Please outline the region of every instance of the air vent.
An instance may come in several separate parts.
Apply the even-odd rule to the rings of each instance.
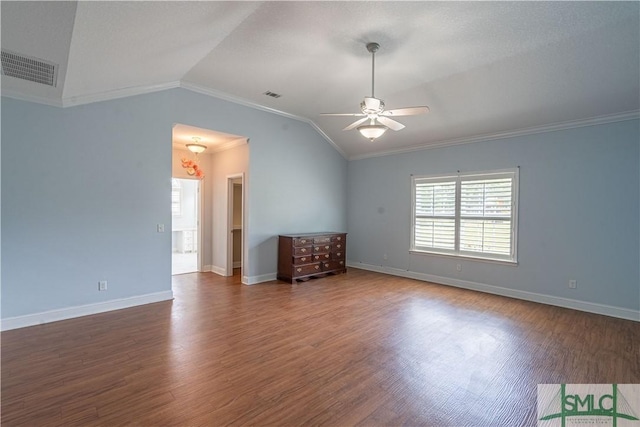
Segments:
[[[267,91],[263,94],[274,98],[280,98],[282,95],[269,91]]]
[[[2,75],[13,77],[55,87],[57,76],[57,65],[41,59],[30,57],[6,50],[1,49],[1,69]]]

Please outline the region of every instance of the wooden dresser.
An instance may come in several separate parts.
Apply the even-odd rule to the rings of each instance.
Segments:
[[[278,252],[278,267],[277,278],[294,284],[299,279],[305,279],[325,275],[329,273],[346,273],[346,233],[324,232],[318,233],[279,235]]]

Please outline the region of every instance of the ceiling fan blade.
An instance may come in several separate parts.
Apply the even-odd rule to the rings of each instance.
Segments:
[[[368,117],[364,117],[363,119],[360,119],[348,126],[343,129],[345,131],[351,130],[355,128],[368,120]]]
[[[424,114],[430,111],[429,107],[425,106],[419,106],[415,107],[408,107],[390,110],[386,110],[379,114],[385,116],[404,116]]]
[[[365,114],[361,113],[322,113],[319,115],[328,116],[365,116]]]
[[[391,129],[395,131],[401,130],[402,129],[406,126],[396,121],[386,117],[378,117],[377,120],[384,125]]]

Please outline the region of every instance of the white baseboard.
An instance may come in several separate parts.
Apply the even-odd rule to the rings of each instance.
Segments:
[[[226,270],[225,268],[212,265],[207,267],[210,267],[210,271],[217,274],[222,276],[226,276]]]
[[[202,272],[212,272],[213,270],[212,271],[213,266],[211,265],[204,265],[202,269]]]
[[[534,302],[614,317],[629,320],[640,321],[640,311],[624,308],[565,298],[530,292],[463,280],[410,271],[389,267],[379,266],[351,261],[347,261],[347,266],[391,275],[457,287],[472,290],[519,299]]]
[[[250,285],[276,280],[277,273],[273,272],[275,273],[271,273],[255,276],[243,276],[242,279],[242,283],[246,285]]]
[[[20,316],[5,318],[0,321],[0,330],[4,331],[69,319],[89,315],[126,308],[173,299],[173,292],[170,290],[161,292],[154,293],[119,299],[97,303],[84,305]]]

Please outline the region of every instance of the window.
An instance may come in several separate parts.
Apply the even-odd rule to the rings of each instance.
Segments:
[[[172,216],[182,216],[182,191],[181,184],[178,179],[172,178],[171,206]]]
[[[412,177],[412,238],[411,251],[432,253],[516,262],[517,197],[518,179],[518,169],[445,176],[421,177]]]

